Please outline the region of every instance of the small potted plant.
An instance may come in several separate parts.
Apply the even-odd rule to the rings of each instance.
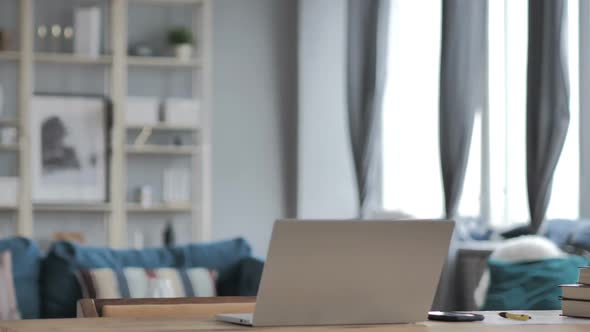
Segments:
[[[189,60],[192,55],[194,41],[193,34],[190,29],[183,27],[176,27],[168,30],[168,41],[170,45],[174,47],[174,52],[177,58],[184,60]]]

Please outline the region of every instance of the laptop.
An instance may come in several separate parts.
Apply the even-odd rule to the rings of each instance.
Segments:
[[[446,259],[455,222],[437,220],[373,221],[282,220],[275,222],[253,314],[221,314],[216,316],[217,320],[249,326],[342,325],[404,323],[425,321],[433,301],[442,269]]]

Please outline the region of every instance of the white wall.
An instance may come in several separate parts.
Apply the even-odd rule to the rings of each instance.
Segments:
[[[293,180],[295,176],[296,95],[297,91],[296,78],[296,1],[252,0],[245,1],[217,0],[213,3],[213,91],[212,169],[213,239],[219,239],[243,235],[252,245],[256,256],[265,256],[273,221],[278,218],[294,215],[294,189]]]
[[[348,123],[346,109],[346,65],[345,61],[347,2],[340,0],[299,0],[299,96],[298,167],[299,171],[298,194],[298,218],[350,218],[357,216],[355,181],[348,136]]]

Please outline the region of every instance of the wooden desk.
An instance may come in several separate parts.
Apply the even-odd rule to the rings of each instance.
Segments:
[[[482,322],[472,323],[460,323],[426,322],[413,324],[374,325],[354,326],[297,327],[269,328],[253,328],[206,320],[184,319],[131,319],[109,318],[92,318],[12,321],[0,321],[0,332],[24,332],[35,331],[70,332],[74,331],[93,332],[107,332],[118,331],[129,332],[206,331],[250,331],[315,332],[350,331],[353,327],[355,332],[465,332],[469,331],[484,332],[506,331],[529,332],[573,332],[590,331],[590,320],[568,318],[559,316],[560,311],[532,311],[526,312],[534,318],[530,321],[524,322],[511,321],[498,317],[496,312],[483,312],[487,319]]]

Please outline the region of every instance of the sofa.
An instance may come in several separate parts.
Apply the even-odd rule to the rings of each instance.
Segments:
[[[76,271],[80,269],[109,268],[116,270],[128,267],[138,267],[148,269],[168,267],[179,268],[203,267],[216,270],[219,276],[216,281],[217,295],[222,296],[252,296],[256,295],[262,271],[263,262],[252,257],[250,245],[243,238],[207,243],[191,244],[166,248],[116,250],[108,248],[90,247],[63,241],[54,243],[44,256],[35,241],[21,237],[0,239],[0,253],[8,249],[12,254],[14,284],[19,310],[23,319],[54,318],[68,318],[76,316],[76,303],[82,296],[82,291],[76,277]]]

